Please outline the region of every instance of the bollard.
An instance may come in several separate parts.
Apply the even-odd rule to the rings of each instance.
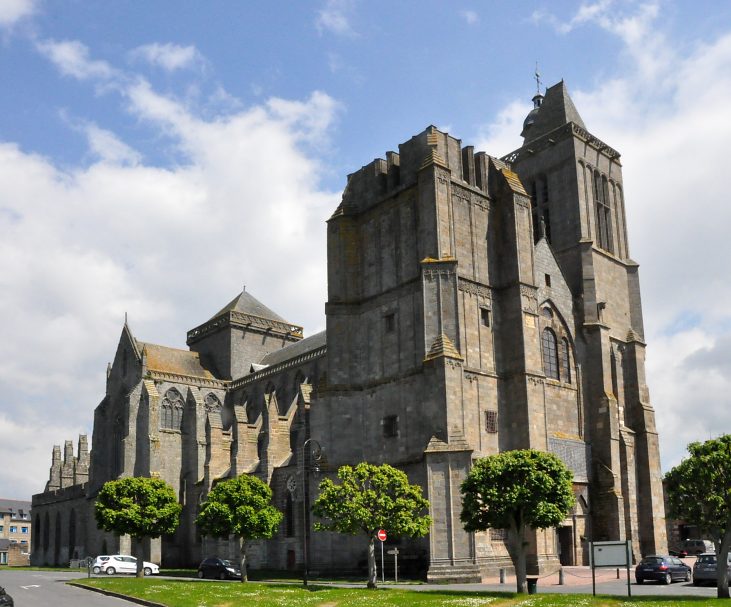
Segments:
[[[499,571],[499,582],[500,584],[504,584],[505,582],[505,570],[504,568],[500,568]]]
[[[564,585],[564,571],[562,567],[559,569],[559,573],[558,584],[560,585]]]
[[[620,579],[620,570],[618,567],[616,570],[616,579]]]

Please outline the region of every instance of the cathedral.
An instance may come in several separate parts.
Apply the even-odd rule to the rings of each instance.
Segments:
[[[349,176],[340,204],[327,222],[328,295],[325,331],[305,338],[301,329],[244,290],[208,320],[187,332],[187,351],[140,341],[125,322],[114,358],[106,373],[106,393],[95,410],[91,451],[84,436],[55,449],[46,490],[33,496],[33,564],[60,564],[90,555],[131,551],[130,540],[98,531],[93,514],[95,496],[106,481],[126,476],[158,476],[173,486],[184,509],[177,533],[147,541],[147,558],[168,567],[196,566],[204,556],[235,556],[236,543],[199,536],[194,521],[200,505],[216,481],[247,473],[267,481],[285,518],[273,540],[253,542],[248,556],[253,567],[334,572],[355,572],[366,562],[363,539],[316,531],[308,509],[321,478],[346,463],[388,463],[405,471],[429,499],[432,528],[424,539],[393,538],[403,563],[428,580],[476,581],[510,564],[504,529],[467,534],[460,523],[460,486],[475,459],[506,450],[532,448],[555,453],[574,473],[575,508],[556,529],[529,532],[529,573],[550,572],[559,566],[588,564],[588,541],[630,540],[634,556],[667,552],[658,439],[645,376],[645,349],[638,265],[630,256],[620,154],[588,131],[562,81],[535,96],[522,130],[523,146],[503,158],[491,157],[432,126]]]

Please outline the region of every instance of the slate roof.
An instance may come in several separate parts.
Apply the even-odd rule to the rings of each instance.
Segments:
[[[22,510],[24,514],[29,514],[31,509],[32,504],[30,501],[6,499],[0,497],[0,513],[9,513],[18,514]]]
[[[157,371],[189,376],[197,377],[205,379],[216,379],[214,375],[202,366],[198,353],[190,351],[177,349],[138,341],[137,344],[138,348],[146,354],[147,360],[147,368],[152,371]]]
[[[288,346],[264,356],[260,362],[261,365],[272,366],[297,357],[317,349],[326,345],[326,331],[322,331]]]
[[[532,141],[571,121],[586,130],[585,125],[570,97],[564,82],[560,82],[547,89],[542,103],[535,113],[533,119],[532,126],[523,133],[525,137],[525,143]]]
[[[221,315],[231,311],[235,311],[267,319],[289,324],[287,321],[256,299],[245,290],[238,295],[222,309],[212,316],[211,320]]]
[[[4,538],[0,538],[0,552],[7,552],[11,543],[9,539]]]

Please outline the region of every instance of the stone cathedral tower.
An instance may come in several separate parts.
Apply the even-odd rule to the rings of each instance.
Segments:
[[[530,570],[535,573],[588,561],[586,540],[630,539],[636,556],[667,551],[658,444],[645,378],[643,328],[637,265],[629,256],[620,155],[588,132],[562,82],[533,98],[535,106],[524,123],[524,146],[503,159],[492,157],[431,126],[349,176],[340,204],[328,221],[328,294],[325,331],[303,339],[302,330],[245,291],[187,336],[188,351],[139,341],[125,323],[107,378],[106,393],[96,409],[91,456],[80,446],[76,465],[70,444],[63,464],[57,447],[47,490],[33,497],[35,564],[59,564],[67,557],[129,550],[129,540],[100,534],[93,522],[93,502],[104,481],[125,476],[158,476],[174,487],[184,508],[177,533],[148,543],[148,558],[169,566],[195,566],[205,555],[236,556],[236,543],[201,538],[194,525],[197,508],[217,481],[252,473],[268,483],[285,518],[277,537],[253,544],[249,556],[253,567],[296,570],[307,560],[311,570],[355,573],[366,560],[361,539],[314,531],[305,506],[318,487],[301,458],[307,439],[319,442],[325,455],[324,472],[363,461],[393,464],[422,486],[434,521],[428,538],[399,541],[399,562],[413,574],[433,580],[475,581],[510,564],[504,529],[469,535],[462,529],[460,487],[475,459],[510,449],[533,448],[556,453],[574,473],[575,508],[558,528],[530,534]]]
[[[593,539],[632,538],[636,555],[666,552],[666,542],[658,438],[645,377],[645,344],[637,263],[630,257],[620,154],[588,132],[562,81],[534,98],[534,107],[523,124],[524,145],[506,158],[531,194],[534,230],[548,242],[569,288],[574,306],[576,360],[581,369],[581,385],[585,404],[587,440],[592,444],[592,487]]]

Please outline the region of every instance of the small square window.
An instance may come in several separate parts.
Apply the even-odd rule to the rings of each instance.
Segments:
[[[391,313],[384,316],[385,330],[388,334],[395,331],[395,313]]]
[[[490,528],[490,541],[503,541],[507,539],[507,529],[502,529]]]
[[[486,327],[490,327],[490,310],[486,308],[480,308],[480,312],[481,324]]]
[[[26,534],[28,533],[28,527],[24,527],[26,526],[22,527],[21,528],[21,533]]]
[[[498,416],[498,412],[493,410],[485,411],[486,432],[491,433],[497,433],[498,429],[497,420]]]
[[[392,416],[387,416],[382,419],[383,435],[386,438],[394,438],[399,436],[398,421],[398,415],[390,415]]]
[[[551,287],[551,276],[550,274],[546,274],[544,275],[545,279],[545,286],[550,287]]]
[[[15,526],[10,526],[9,532],[12,533],[17,533],[17,527]]]

